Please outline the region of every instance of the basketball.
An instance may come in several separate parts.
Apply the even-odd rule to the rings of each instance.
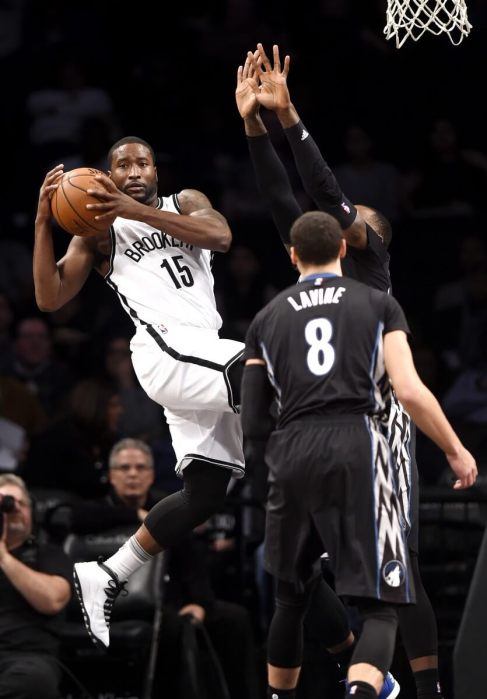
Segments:
[[[100,183],[95,179],[95,175],[105,174],[95,168],[81,167],[64,173],[51,199],[52,214],[59,225],[67,232],[73,235],[86,236],[93,236],[108,229],[113,221],[95,221],[95,216],[103,212],[85,209],[88,203],[100,203],[96,198],[87,194],[87,189],[100,187]]]

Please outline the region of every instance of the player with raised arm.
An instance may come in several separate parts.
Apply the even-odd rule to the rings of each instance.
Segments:
[[[131,343],[133,365],[141,385],[150,397],[164,407],[177,460],[176,470],[183,478],[183,489],[161,500],[149,513],[141,527],[120,550],[104,563],[91,562],[75,564],[75,584],[82,604],[86,626],[93,639],[109,645],[109,623],[112,604],[130,574],[143,564],[221,508],[231,476],[242,477],[244,469],[239,405],[241,343],[219,338],[218,333],[221,323],[214,298],[211,259],[214,252],[227,252],[231,243],[231,231],[225,218],[212,207],[207,197],[199,191],[187,189],[170,196],[158,197],[157,172],[153,148],[139,137],[125,137],[113,145],[108,154],[109,176],[98,175],[99,186],[89,191],[99,202],[87,207],[98,212],[96,220],[114,222],[105,233],[87,237],[73,236],[64,257],[56,262],[52,240],[50,198],[64,170],[61,164],[48,173],[41,188],[35,226],[34,275],[36,300],[42,311],[58,310],[79,292],[93,268],[101,274],[118,296],[122,305],[134,322],[136,331]]]
[[[261,105],[275,112],[291,147],[295,161],[305,189],[320,209],[329,213],[338,220],[347,243],[347,255],[342,261],[343,274],[383,291],[390,291],[389,256],[387,249],[392,236],[390,224],[380,212],[365,206],[352,204],[343,193],[334,175],[308,131],[302,123],[290,97],[287,82],[290,60],[287,55],[282,66],[277,45],[273,47],[273,66],[259,43],[256,51],[248,55],[244,66],[238,70],[236,97],[240,113],[244,121],[248,144],[259,188],[271,212],[284,244],[289,248],[289,231],[294,220],[301,210],[292,190],[286,171],[273,147],[259,112]],[[392,394],[391,403],[387,412],[389,440],[395,459],[402,514],[409,535],[408,544],[416,590],[417,605],[399,609],[400,631],[414,676],[419,699],[441,699],[438,674],[438,644],[436,620],[431,604],[421,580],[418,561],[418,478],[414,452],[414,428],[406,412]]]

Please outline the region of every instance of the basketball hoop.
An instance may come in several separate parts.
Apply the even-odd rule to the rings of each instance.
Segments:
[[[467,13],[466,0],[387,0],[386,23],[384,33],[387,39],[395,37],[396,47],[400,48],[409,37],[416,41],[427,31],[435,35],[442,33],[447,33],[451,42],[455,45],[460,44],[464,37],[468,35],[472,26],[468,20]]]

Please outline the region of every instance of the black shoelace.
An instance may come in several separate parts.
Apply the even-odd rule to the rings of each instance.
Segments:
[[[102,558],[99,558],[97,562],[100,567],[108,574],[110,575],[110,579],[108,581],[108,586],[104,590],[106,597],[104,604],[104,611],[105,621],[108,628],[110,625],[110,620],[112,608],[115,600],[120,593],[124,596],[128,595],[128,590],[126,589],[127,581],[120,582],[119,578],[111,569],[104,565]]]

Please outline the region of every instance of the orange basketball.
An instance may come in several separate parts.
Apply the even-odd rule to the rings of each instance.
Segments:
[[[87,189],[100,187],[100,182],[95,180],[95,176],[103,173],[95,168],[81,167],[64,173],[51,199],[51,207],[54,218],[63,229],[72,235],[87,236],[92,236],[107,230],[113,221],[96,221],[95,216],[103,212],[86,209],[86,205],[90,203],[100,203],[96,198],[87,194]]]

